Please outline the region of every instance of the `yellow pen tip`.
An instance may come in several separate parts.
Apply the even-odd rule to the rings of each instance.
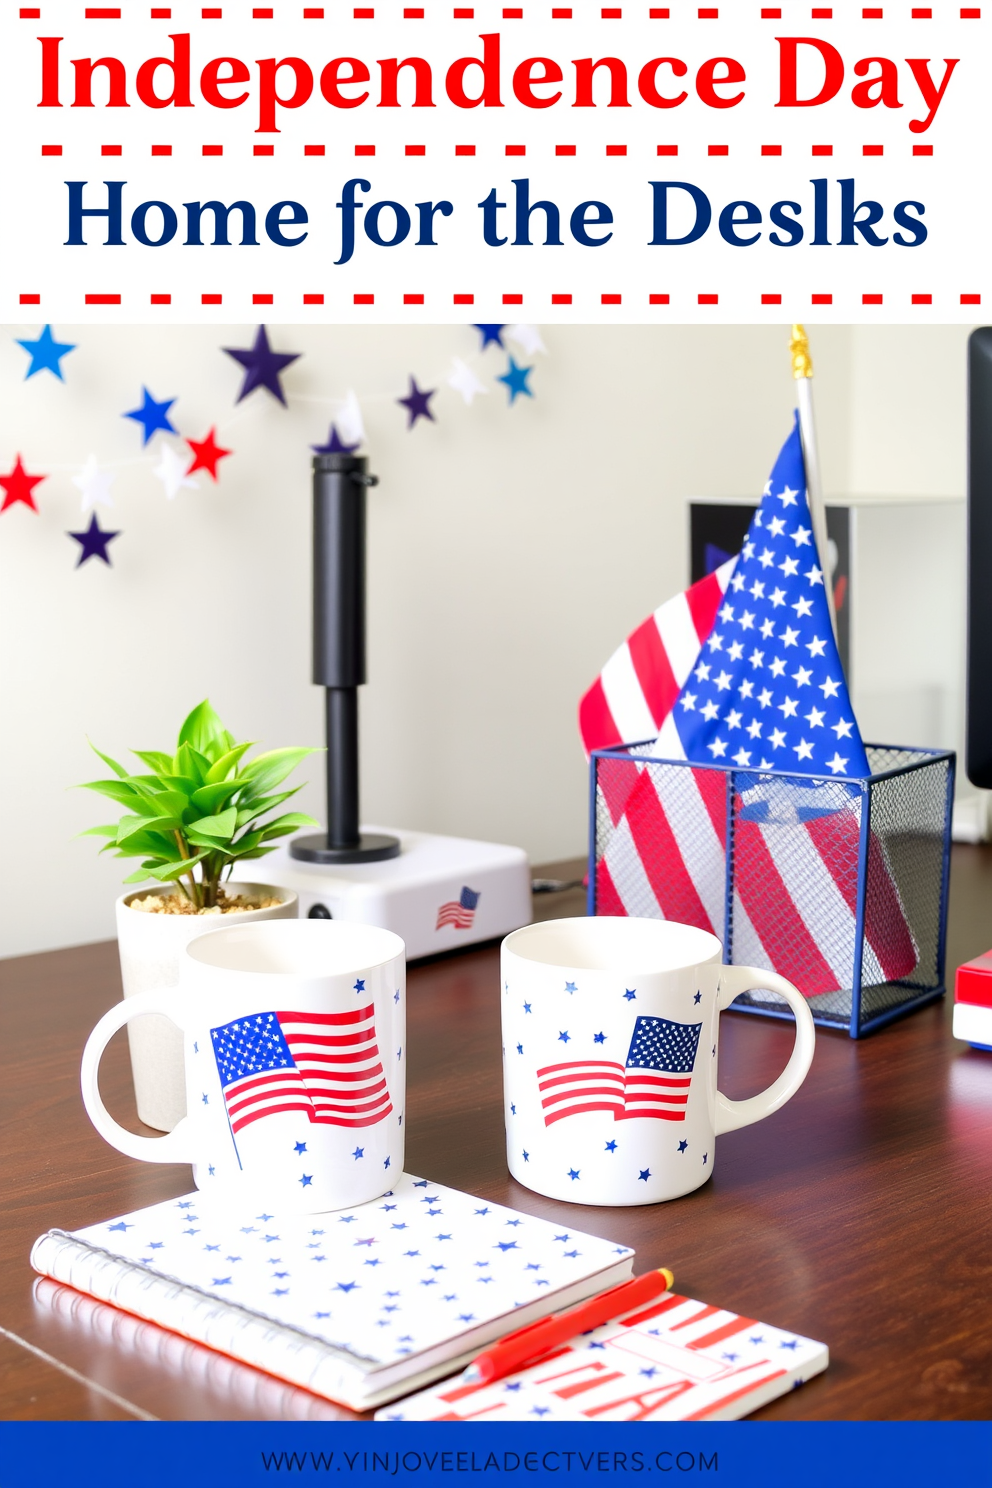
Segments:
[[[660,1274],[665,1278],[667,1290],[671,1290],[674,1283],[674,1274],[667,1268],[663,1267],[659,1268]]]

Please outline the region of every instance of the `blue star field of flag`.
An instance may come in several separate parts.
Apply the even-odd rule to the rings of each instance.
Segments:
[[[295,1069],[295,1063],[274,1012],[264,1012],[210,1030],[222,1087],[226,1088],[234,1082],[248,1076],[282,1068]]]
[[[76,1232],[76,1237],[170,1279],[168,1295],[174,1294],[173,1279],[380,1364],[435,1346],[469,1329],[541,1300],[632,1255],[630,1248],[577,1231],[563,1231],[544,1221],[404,1173],[381,1198],[350,1209],[303,1216],[239,1210],[215,1196],[197,1194],[164,1203]],[[180,1318],[162,1314],[159,1321],[183,1330]],[[295,1160],[296,1144],[287,1141],[287,1161]]]
[[[683,1024],[659,1017],[637,1016],[626,1062],[628,1068],[640,1068],[675,1074],[692,1074],[702,1024]]]
[[[655,752],[670,756],[675,728],[686,758],[693,762],[826,776],[855,777],[870,773],[834,640],[807,497],[798,419],[779,455],[737,561],[714,627],[662,730]]]

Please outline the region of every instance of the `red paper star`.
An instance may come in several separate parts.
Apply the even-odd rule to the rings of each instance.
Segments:
[[[211,428],[204,441],[185,440],[194,454],[194,458],[186,473],[191,474],[200,468],[208,471],[213,480],[217,481],[217,464],[220,459],[230,455],[233,451],[220,447],[215,440],[215,426]]]
[[[47,477],[43,475],[31,476],[25,470],[19,453],[13,468],[7,476],[0,476],[0,483],[5,493],[0,512],[5,511],[18,502],[22,502],[35,512],[38,510],[33,497],[33,488]]]

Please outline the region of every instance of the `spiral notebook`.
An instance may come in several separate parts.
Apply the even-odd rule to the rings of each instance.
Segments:
[[[280,1216],[265,1212],[239,1214],[196,1193],[70,1233],[52,1229],[35,1242],[30,1263],[41,1274],[356,1410],[367,1410],[462,1368],[488,1341],[618,1283],[631,1274],[633,1250],[404,1173],[392,1191],[369,1204],[315,1216]]]

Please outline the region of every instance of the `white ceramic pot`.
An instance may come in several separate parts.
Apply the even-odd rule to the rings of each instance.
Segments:
[[[124,999],[145,992],[166,993],[178,986],[181,956],[190,940],[222,928],[275,919],[296,919],[298,912],[297,895],[291,891],[257,884],[231,883],[224,886],[227,893],[256,897],[278,896],[279,904],[234,915],[169,915],[130,909],[131,900],[174,891],[171,885],[142,889],[121,895],[115,904]],[[138,1117],[147,1125],[162,1131],[171,1131],[186,1114],[183,1034],[167,1017],[151,1015],[132,1021],[127,1027]]]

